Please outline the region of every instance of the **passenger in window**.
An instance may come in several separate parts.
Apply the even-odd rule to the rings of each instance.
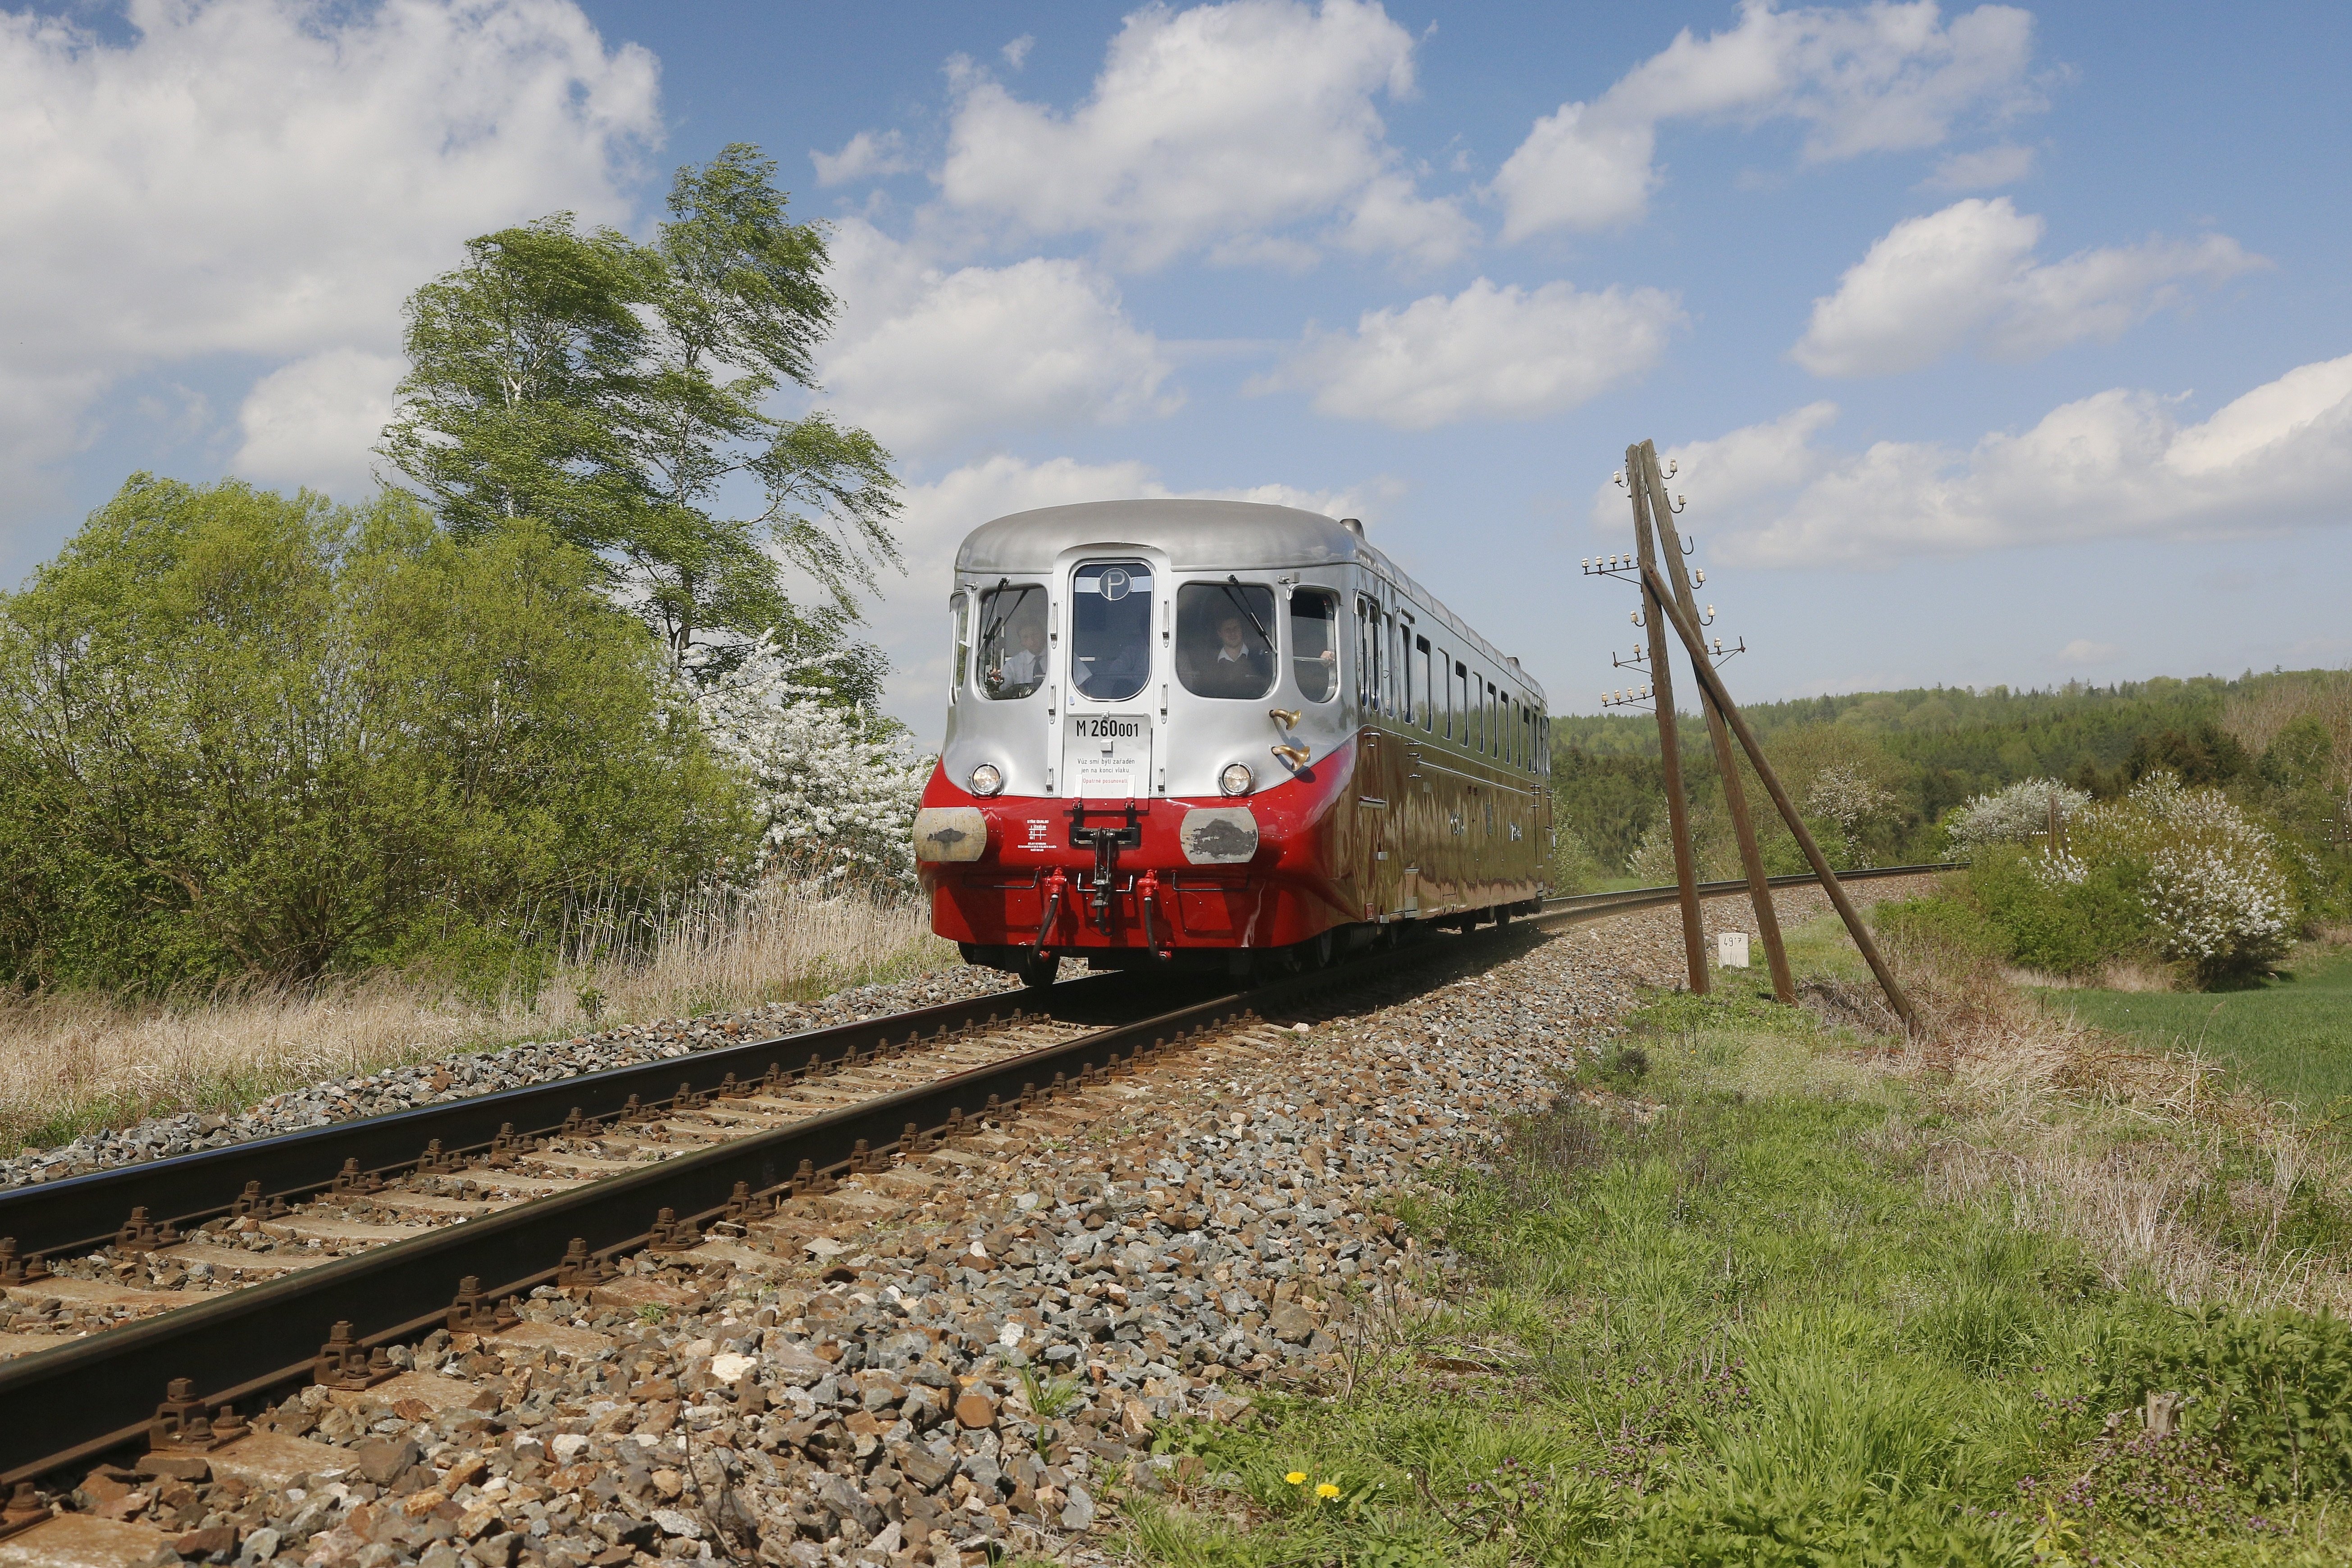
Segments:
[[[1192,686],[1198,694],[1212,697],[1248,699],[1263,695],[1271,684],[1270,662],[1237,612],[1223,616],[1217,623],[1217,647],[1197,668]]]
[[[1328,702],[1337,695],[1339,685],[1339,602],[1336,595],[1302,587],[1291,594],[1289,616],[1294,679],[1303,698],[1313,702]]]
[[[1273,590],[1260,585],[1230,583],[1185,584],[1178,594],[1177,672],[1187,690],[1202,697],[1252,700],[1265,695],[1274,685],[1275,663],[1269,626],[1274,610]]]

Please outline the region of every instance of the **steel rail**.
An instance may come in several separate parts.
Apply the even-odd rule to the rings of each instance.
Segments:
[[[413,1338],[446,1321],[467,1278],[491,1301],[553,1282],[585,1252],[591,1268],[648,1245],[662,1209],[698,1226],[736,1212],[743,1193],[759,1207],[979,1127],[1134,1066],[1164,1045],[1253,1017],[1260,1006],[1286,1003],[1406,963],[1461,953],[1452,942],[1411,945],[1184,1005],[624,1173],[0,1363],[0,1485],[14,1484],[141,1439],[171,1381],[193,1378],[205,1405],[243,1405],[310,1376],[315,1358],[288,1359],[290,1347],[324,1343],[332,1324],[349,1322],[362,1351]],[[262,1150],[307,1161],[355,1158],[351,1148],[411,1148],[425,1112],[475,1111],[474,1128],[511,1118],[511,1106],[556,1102],[612,1114],[652,1075],[681,1073],[703,1093],[734,1073],[740,1085],[797,1055],[806,1067],[834,1064],[866,1046],[1002,1016],[1017,1001],[1070,1003],[1133,993],[1106,975],[1043,993],[1008,993],[384,1116],[103,1173],[152,1178],[201,1164],[222,1176],[213,1157]],[[1538,919],[1593,919],[1676,899],[1672,887],[1551,899]],[[1858,878],[1915,874],[1942,867],[1900,867],[1853,874]],[[1742,881],[1701,885],[1710,896],[1745,890]],[[63,1183],[23,1190],[26,1196],[55,1196]],[[402,1130],[399,1143],[383,1142],[386,1127]],[[414,1155],[380,1168],[414,1165]]]
[[[288,1361],[289,1346],[322,1346],[333,1323],[349,1321],[362,1351],[415,1337],[446,1321],[465,1279],[480,1280],[479,1296],[494,1301],[556,1280],[575,1240],[597,1261],[644,1248],[661,1209],[699,1226],[728,1214],[740,1187],[754,1199],[775,1199],[888,1161],[909,1131],[921,1142],[955,1135],[1076,1085],[1125,1070],[1171,1039],[1202,1034],[1281,1002],[1462,950],[1450,942],[1412,945],[1210,998],[584,1184],[0,1363],[0,1485],[12,1485],[141,1439],[172,1379],[191,1378],[205,1405],[248,1405],[258,1395],[309,1379],[315,1358]]]
[[[1591,910],[1614,911],[1652,907],[1676,901],[1680,891],[1675,885],[1598,893],[1560,896],[1545,900],[1540,913],[1529,918],[1544,920]],[[1858,869],[1838,872],[1840,882],[1846,882],[1934,873],[1959,868],[1959,863],[1948,862]],[[1745,892],[1749,885],[1744,879],[1698,883],[1696,889],[1702,898],[1713,898]],[[1817,885],[1820,879],[1811,872],[1769,877],[1767,884],[1774,889]]]
[[[1039,991],[1003,992],[647,1062],[617,1067],[401,1110],[342,1120],[289,1133],[0,1191],[0,1237],[13,1237],[18,1257],[93,1250],[112,1241],[134,1208],[143,1207],[158,1228],[167,1220],[184,1232],[231,1211],[255,1182],[259,1197],[293,1203],[331,1189],[349,1161],[361,1175],[390,1176],[415,1168],[429,1143],[438,1142],[443,1156],[477,1154],[500,1138],[541,1137],[559,1129],[571,1112],[599,1120],[668,1101],[684,1087],[694,1094],[716,1091],[730,1075],[740,1083],[766,1077],[772,1067],[798,1079],[912,1037],[932,1037],[1004,1020],[1011,1015],[1079,1014],[1132,997],[1124,977],[1104,974]]]
[[[134,1209],[145,1208],[150,1224],[190,1232],[250,1196],[291,1204],[331,1189],[349,1161],[359,1176],[387,1178],[415,1168],[429,1144],[438,1142],[442,1156],[467,1156],[489,1149],[498,1139],[538,1138],[557,1131],[571,1114],[599,1120],[667,1101],[679,1092],[713,1093],[732,1075],[739,1083],[765,1077],[772,1068],[800,1078],[908,1036],[935,1036],[996,1022],[1013,1010],[1066,1014],[1132,1000],[1132,977],[1107,973],[1030,993],[1003,993],[635,1064],[370,1116],[352,1118],[269,1137],[0,1191],[0,1237],[13,1239],[18,1258],[91,1251],[114,1240]],[[1546,900],[1545,918],[1575,910],[1632,908],[1669,900],[1675,889],[1663,887]],[[1936,865],[1844,873],[1848,879],[1949,868]],[[1743,882],[1700,883],[1705,897],[1739,889]],[[1772,879],[1774,887],[1801,885],[1814,879],[1804,875]]]

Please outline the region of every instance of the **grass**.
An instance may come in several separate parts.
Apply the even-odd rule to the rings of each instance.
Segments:
[[[2309,1114],[2323,1113],[2352,1096],[2352,950],[2314,944],[2302,950],[2284,972],[2242,989],[2198,994],[2074,990],[2053,993],[2050,999],[2084,1023],[2156,1048],[2187,1052],[2226,1064],[2250,1082]]]
[[[851,985],[895,980],[956,963],[954,948],[929,934],[924,906],[778,886],[754,897],[688,909],[633,952],[594,925],[574,933],[555,973],[542,984],[488,1000],[393,973],[301,988],[266,987],[137,1006],[91,994],[0,997],[0,1147],[48,1147],[90,1130],[183,1110],[234,1111],[288,1089],[358,1073],[621,1024],[812,998]]]
[[[1658,994],[1637,1016],[1635,1043],[1583,1069],[1577,1098],[1518,1125],[1494,1166],[1401,1203],[1405,1222],[1466,1257],[1465,1278],[1421,1282],[1434,1307],[1415,1317],[1378,1298],[1360,1302],[1344,1370],[1318,1397],[1266,1394],[1242,1426],[1172,1427],[1162,1450],[1189,1456],[1170,1495],[1134,1501],[1129,1546],[1142,1561],[1175,1564],[1643,1564],[2313,1563],[2346,1560],[2352,1539],[2352,1330],[2301,1308],[2343,1296],[2340,1267],[2352,1229],[2341,1173],[2245,1103],[2198,1093],[2200,1074],[2108,1043],[1977,971],[1943,972],[1906,952],[1906,982],[1937,1023],[1919,1043],[1858,1035],[1727,983],[1711,998]],[[1832,920],[1791,930],[1799,972],[1833,1004],[1861,967]],[[2138,1414],[2154,1391],[2189,1394],[2177,1435],[2147,1431]]]

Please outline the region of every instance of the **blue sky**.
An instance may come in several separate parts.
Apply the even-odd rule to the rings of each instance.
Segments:
[[[0,245],[14,286],[0,310],[0,583],[21,578],[133,468],[363,493],[397,359],[397,304],[475,233],[562,207],[643,231],[673,167],[746,140],[773,154],[799,214],[834,222],[842,326],[822,363],[825,405],[874,428],[902,459],[910,568],[871,617],[897,665],[891,708],[934,732],[943,563],[961,533],[1003,510],[1123,494],[1247,494],[1344,511],[1544,680],[1559,709],[1589,710],[1629,638],[1627,589],[1580,578],[1576,562],[1630,538],[1609,473],[1643,436],[1674,455],[1722,626],[1748,639],[1734,689],[1755,699],[1900,684],[2035,684],[2352,662],[2352,223],[2346,202],[2352,27],[2342,6],[1389,6],[1253,0],[1207,6],[804,7],[416,0],[384,6],[143,3],[0,13]]]

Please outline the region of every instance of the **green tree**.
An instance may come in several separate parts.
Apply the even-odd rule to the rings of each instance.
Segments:
[[[468,241],[466,265],[418,289],[404,305],[406,350],[413,368],[398,388],[399,411],[378,448],[425,495],[451,531],[466,538],[526,518],[540,520],[590,552],[610,550],[628,537],[639,499],[626,479],[625,444],[605,406],[641,353],[645,330],[632,309],[642,268],[627,237],[606,228],[581,235],[568,212]]]
[[[789,223],[772,160],[739,143],[703,166],[679,169],[656,239],[642,247],[608,231],[579,236],[564,216],[476,241],[467,266],[420,290],[409,306],[411,372],[380,450],[427,492],[453,529],[534,515],[604,563],[610,588],[660,636],[675,670],[724,670],[761,637],[822,612],[854,621],[881,567],[899,564],[891,526],[900,508],[888,455],[870,435],[814,410],[795,420],[771,414],[769,405],[787,389],[815,390],[810,355],[830,327],[836,303],[822,281],[827,248],[817,226]],[[824,602],[808,613],[793,605],[786,573],[804,574]]]
[[[383,963],[439,960],[499,968],[528,942],[532,910],[577,893],[656,892],[747,858],[752,847],[740,785],[677,702],[657,643],[597,592],[593,563],[527,517],[469,541],[438,529],[414,499],[394,492],[360,510],[226,483],[202,489],[138,475],[20,593],[0,598],[0,976],[17,984],[149,990],[247,975],[299,979]]]

